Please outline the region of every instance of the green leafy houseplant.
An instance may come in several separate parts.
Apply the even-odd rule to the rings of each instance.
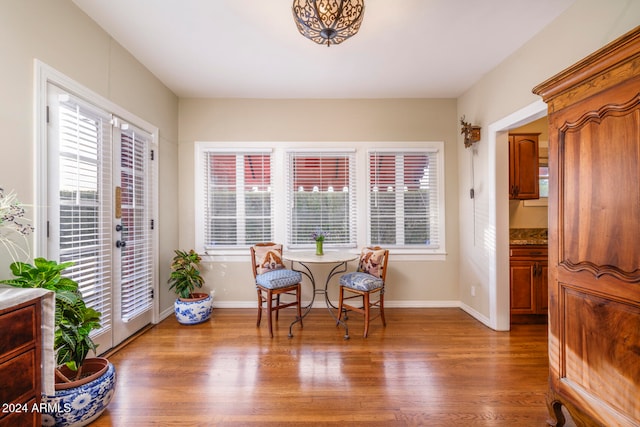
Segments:
[[[36,258],[33,265],[22,262],[13,262],[10,267],[15,278],[0,281],[2,283],[21,288],[42,288],[55,292],[55,319],[54,346],[58,366],[64,365],[76,375],[72,378],[68,378],[57,368],[56,375],[66,383],[81,378],[83,363],[90,351],[95,351],[97,346],[89,336],[91,331],[100,327],[100,313],[86,305],[79,290],[78,283],[70,278],[63,276],[62,271],[74,264],[70,262],[60,263],[42,258]]]
[[[175,255],[172,261],[171,268],[171,273],[168,282],[170,285],[169,289],[173,289],[179,297],[184,299],[193,298],[194,289],[203,287],[204,279],[201,275],[199,265],[201,258],[193,249],[188,252],[179,250],[175,250]]]

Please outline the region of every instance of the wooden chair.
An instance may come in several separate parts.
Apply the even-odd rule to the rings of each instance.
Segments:
[[[384,315],[384,301],[385,283],[389,250],[376,246],[374,247],[367,247],[362,250],[359,261],[357,271],[344,274],[340,277],[340,285],[338,314],[337,318],[339,323],[344,312],[346,321],[347,317],[347,311],[354,311],[363,314],[365,323],[363,336],[367,338],[370,321],[380,316],[384,327],[386,323]],[[346,304],[345,301],[358,298],[362,298],[361,305]],[[379,311],[379,315],[371,318],[371,308],[378,307]],[[378,294],[378,300],[371,301],[371,296]]]
[[[286,268],[282,261],[282,245],[270,242],[256,244],[250,248],[253,274],[255,281],[258,299],[258,307],[257,326],[260,326],[262,315],[263,303],[266,303],[268,318],[268,325],[270,336],[273,337],[272,314],[275,310],[276,322],[278,318],[279,310],[289,307],[297,306],[297,318],[302,328],[301,301],[301,285],[302,277],[300,273]],[[283,294],[295,296],[295,301],[281,301],[280,298]],[[289,337],[292,336],[290,327]]]

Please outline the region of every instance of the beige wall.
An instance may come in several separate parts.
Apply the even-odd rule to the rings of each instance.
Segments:
[[[456,100],[206,100],[186,99],[180,101],[135,59],[68,0],[5,0],[0,3],[0,54],[4,63],[0,70],[0,126],[3,131],[0,161],[0,186],[16,190],[26,204],[34,203],[33,59],[38,59],[160,129],[160,219],[160,310],[170,309],[174,297],[166,291],[167,268],[173,248],[193,245],[193,141],[200,140],[239,142],[244,141],[333,141],[348,140],[371,141],[439,140],[446,142],[447,261],[438,262],[394,262],[388,299],[398,302],[410,300],[429,302],[461,300],[466,309],[480,317],[490,317],[490,287],[493,281],[504,281],[504,253],[498,253],[508,230],[508,200],[494,186],[504,184],[506,170],[504,150],[490,145],[489,126],[538,101],[531,88],[634,27],[640,20],[640,3],[636,0],[579,0],[556,20]],[[210,263],[205,271],[211,287],[219,291],[219,300],[253,301],[253,293],[247,263]],[[462,116],[483,128],[482,139],[474,150],[464,149],[457,120]],[[468,196],[471,182],[476,190],[476,199],[470,200]],[[9,264],[4,254],[0,254],[0,267]],[[470,171],[471,155],[474,161],[474,175]],[[476,297],[471,296],[471,286],[476,288]]]
[[[1,0],[0,5],[0,57],[3,63],[0,72],[0,124],[3,134],[0,144],[0,186],[8,190],[14,189],[25,204],[33,205],[34,201],[34,75],[34,59],[38,59],[99,95],[115,103],[124,109],[159,128],[160,218],[160,266],[168,265],[173,247],[177,242],[177,172],[178,98],[124,49],[113,40],[69,0]],[[7,265],[11,262],[4,251],[0,251],[0,269],[3,278],[9,276]],[[161,292],[161,305],[168,307],[174,299],[167,293]],[[166,282],[167,272],[161,269],[160,281],[162,285]]]
[[[458,134],[455,99],[330,100],[180,99],[180,188],[185,191],[180,192],[180,245],[185,249],[194,246],[194,197],[192,189],[193,181],[194,141],[228,141],[231,146],[253,141],[271,141],[295,147],[305,142],[322,142],[357,141],[398,141],[444,141],[446,170],[446,234],[447,254],[446,261],[405,261],[400,257],[391,255],[386,298],[390,305],[434,305],[459,301],[458,290],[457,180],[457,169],[455,143]],[[245,258],[206,263],[205,274],[208,287],[216,291],[216,304],[220,306],[244,303],[254,307],[255,292],[249,260]]]
[[[458,100],[458,116],[466,115],[467,120],[482,127],[482,140],[477,144],[474,177],[466,166],[469,162],[471,151],[465,150],[460,138],[458,146],[459,165],[460,241],[460,295],[463,306],[491,324],[497,319],[490,319],[492,299],[498,298],[498,307],[506,301],[508,310],[508,234],[509,214],[507,189],[508,175],[508,148],[500,144],[500,135],[490,135],[489,130],[523,109],[539,102],[540,98],[531,92],[532,88],[635,27],[640,21],[640,3],[636,0],[578,0],[569,9],[521,48],[485,76]],[[473,180],[477,191],[475,202],[468,199],[468,185]],[[497,286],[496,296],[491,294],[491,286]],[[472,285],[477,296],[471,296]],[[526,26],[526,16],[521,23]]]

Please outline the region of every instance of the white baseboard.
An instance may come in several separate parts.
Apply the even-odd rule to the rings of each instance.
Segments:
[[[174,309],[173,304],[172,306],[167,308],[159,314],[159,318],[158,323],[159,323],[163,320],[172,315],[174,315]]]
[[[409,301],[385,301],[385,308],[460,308],[467,313],[490,328],[490,320],[485,316],[466,304],[455,300],[429,301],[419,301],[411,300]],[[213,307],[221,309],[232,308],[256,309],[256,301],[214,301]],[[174,314],[173,305],[160,313],[159,318],[161,321]],[[322,308],[326,309],[326,305],[324,301],[315,301],[312,308]],[[332,301],[333,306],[337,306],[337,301]],[[302,303],[307,306],[308,301]]]
[[[460,307],[460,301],[419,301],[412,300],[408,301],[385,301],[385,308],[445,308]],[[214,298],[213,308],[256,308],[256,301],[217,301]],[[312,308],[326,308],[326,303],[322,300],[315,300]],[[338,301],[330,301],[334,306],[338,306]],[[304,301],[301,303],[305,306],[309,304],[309,301]],[[170,312],[173,312],[171,308]]]
[[[461,302],[460,303],[459,307],[464,311],[488,327],[491,328],[491,323],[489,318],[474,309],[466,304],[465,304]]]

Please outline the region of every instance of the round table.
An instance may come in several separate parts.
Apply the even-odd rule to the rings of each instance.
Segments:
[[[323,255],[316,255],[315,251],[288,251],[283,253],[283,258],[292,262],[292,270],[297,271],[309,278],[313,288],[312,299],[308,306],[304,307],[305,311],[300,319],[296,319],[295,323],[302,320],[310,311],[314,302],[316,295],[324,295],[327,308],[336,322],[343,325],[345,329],[345,339],[349,338],[347,325],[332,312],[337,309],[330,301],[328,295],[328,286],[331,278],[338,274],[347,272],[347,262],[359,259],[359,253],[344,251],[327,250]],[[317,287],[316,280],[310,267],[314,264],[335,264],[327,276],[323,287]],[[302,267],[302,269],[296,269],[296,264]]]

